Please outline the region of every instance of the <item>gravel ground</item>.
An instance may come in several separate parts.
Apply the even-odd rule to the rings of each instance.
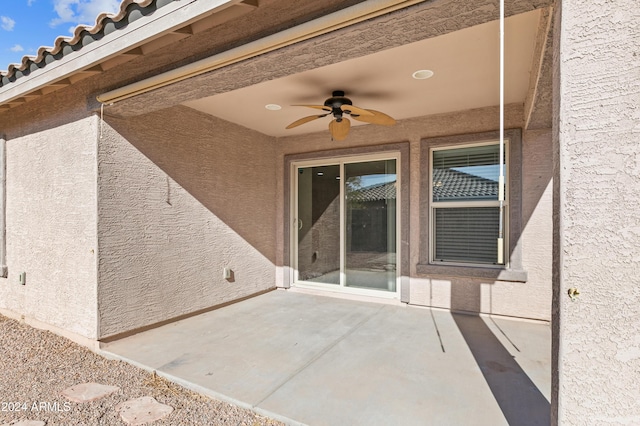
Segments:
[[[170,405],[175,410],[168,416],[151,424],[158,425],[281,425],[282,423],[258,415],[248,410],[201,395],[121,361],[109,360],[51,332],[39,330],[0,315],[0,425],[11,424],[20,420],[34,420],[43,421],[48,425],[124,425],[115,408],[118,403],[142,396],[151,396],[161,403]],[[120,390],[96,401],[80,404],[67,401],[61,394],[64,389],[84,382],[95,382],[119,387]],[[41,403],[50,403],[44,409],[39,409]]]

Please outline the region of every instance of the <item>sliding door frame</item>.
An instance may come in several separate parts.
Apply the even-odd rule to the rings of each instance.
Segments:
[[[419,185],[411,186],[414,198],[410,197],[410,156],[412,149],[409,141],[400,141],[371,145],[366,145],[343,147],[312,151],[300,151],[302,146],[291,146],[281,153],[282,162],[280,167],[281,187],[282,192],[279,197],[282,207],[278,232],[277,276],[276,287],[288,289],[293,281],[293,267],[291,261],[293,247],[291,243],[292,223],[294,216],[291,212],[292,171],[291,164],[306,160],[320,160],[331,159],[335,161],[344,157],[378,153],[382,154],[394,152],[400,152],[400,163],[397,171],[403,184],[397,189],[401,194],[403,204],[399,212],[401,218],[400,235],[397,236],[400,241],[401,250],[397,265],[401,277],[400,302],[409,303],[410,299],[411,278],[410,257],[410,240],[415,240],[415,235],[410,232],[410,208],[418,200]]]
[[[291,271],[289,285],[295,287],[315,289],[365,296],[371,296],[383,298],[400,299],[401,295],[402,282],[401,277],[402,265],[402,212],[404,208],[402,196],[402,160],[400,151],[384,151],[378,152],[345,156],[327,157],[312,159],[291,160],[289,167],[290,186],[289,191],[289,248]],[[395,160],[396,188],[396,213],[395,217],[396,237],[396,260],[395,291],[388,291],[346,286],[346,213],[345,184],[345,164],[373,162],[386,160]],[[298,171],[302,168],[317,167],[339,165],[340,187],[339,195],[340,199],[340,230],[339,234],[340,254],[340,278],[339,285],[312,282],[299,280],[298,255]]]

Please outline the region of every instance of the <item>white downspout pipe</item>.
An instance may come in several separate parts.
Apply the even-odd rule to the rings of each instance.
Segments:
[[[504,0],[500,0],[500,64],[499,68],[500,80],[500,103],[499,108],[500,112],[499,137],[499,145],[500,149],[499,162],[499,231],[497,243],[498,264],[504,264],[504,211],[505,189],[504,164],[504,14]]]

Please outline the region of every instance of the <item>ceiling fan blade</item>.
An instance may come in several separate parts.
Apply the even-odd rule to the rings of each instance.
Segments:
[[[386,126],[392,126],[396,124],[396,120],[384,113],[374,110],[367,110],[373,114],[371,115],[351,115],[356,120],[368,123]]]
[[[362,116],[372,116],[373,114],[368,110],[351,105],[350,105],[345,104],[340,107],[344,113],[345,112],[346,112],[350,114],[356,114]]]
[[[337,141],[341,141],[345,139],[349,133],[350,125],[350,120],[343,117],[339,123],[336,119],[332,120],[329,125],[329,129],[333,139]]]
[[[299,106],[312,108],[319,109],[330,112],[332,111],[332,108],[327,106],[321,105],[291,105],[294,106]]]
[[[304,117],[300,119],[295,121],[287,126],[286,129],[290,129],[301,125],[319,118],[320,118],[324,117],[329,114],[325,114],[321,115],[315,115]]]

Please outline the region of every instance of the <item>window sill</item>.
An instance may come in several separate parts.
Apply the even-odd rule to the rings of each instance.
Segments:
[[[420,275],[426,275],[432,277],[447,278],[456,277],[490,279],[502,281],[517,282],[526,282],[528,277],[527,270],[511,269],[489,268],[460,266],[446,265],[417,264],[417,273]]]

